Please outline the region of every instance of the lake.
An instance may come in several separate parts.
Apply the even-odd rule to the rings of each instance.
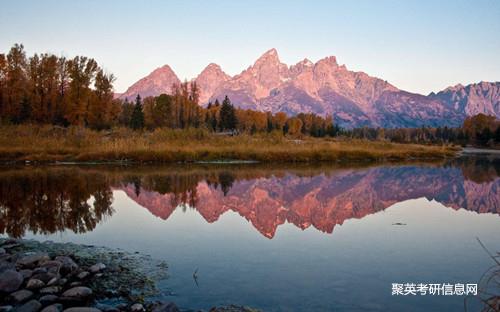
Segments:
[[[484,307],[479,298],[453,295],[392,295],[392,283],[460,283],[467,284],[480,283],[480,277],[494,264],[477,239],[492,253],[500,251],[500,155],[467,155],[441,163],[408,163],[368,165],[301,165],[217,164],[162,166],[72,166],[68,165],[0,167],[0,233],[10,236],[105,246],[144,253],[169,264],[169,278],[160,282],[160,299],[172,300],[185,309],[206,309],[216,305],[238,304],[271,311],[464,311],[464,303],[471,312]],[[192,279],[197,270],[198,280]]]

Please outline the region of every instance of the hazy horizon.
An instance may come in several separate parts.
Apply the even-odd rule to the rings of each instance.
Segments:
[[[500,81],[500,63],[500,1],[483,0],[473,3],[465,1],[444,1],[436,5],[429,1],[409,1],[401,3],[395,1],[319,2],[311,5],[304,1],[276,2],[268,3],[261,1],[242,3],[220,1],[205,7],[203,1],[170,2],[152,1],[146,4],[130,1],[43,2],[23,1],[5,3],[0,14],[0,53],[6,53],[14,43],[23,43],[28,54],[48,52],[66,56],[85,55],[96,59],[101,66],[116,76],[115,92],[123,92],[132,84],[155,69],[167,64],[174,70],[181,80],[193,78],[210,63],[216,63],[229,75],[236,75],[249,66],[268,49],[276,48],[282,62],[291,65],[305,58],[315,61],[333,55],[350,70],[362,71],[385,80],[399,88],[416,93],[427,94],[459,83],[466,84],[482,81]]]

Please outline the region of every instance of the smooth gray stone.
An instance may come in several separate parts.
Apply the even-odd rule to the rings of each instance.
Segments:
[[[46,284],[42,281],[38,279],[31,278],[27,283],[26,286],[27,289],[31,289],[31,290],[43,288],[45,285]]]
[[[24,279],[22,275],[16,271],[12,270],[6,270],[0,274],[0,292],[6,293],[10,293],[15,291],[18,290],[22,283],[23,283]]]
[[[34,294],[32,291],[24,289],[20,290],[19,290],[10,294],[10,297],[17,303],[25,302],[26,301],[32,298]]]
[[[42,308],[42,304],[36,300],[31,300],[16,309],[16,312],[38,312]]]
[[[89,271],[94,274],[99,272],[105,269],[106,267],[106,265],[102,263],[98,263],[93,265],[89,268]]]
[[[85,299],[92,295],[93,293],[91,289],[87,287],[82,286],[78,286],[65,291],[62,295],[63,297],[67,297],[81,299]]]
[[[37,263],[43,260],[50,260],[50,257],[45,253],[37,253],[29,255],[28,255],[21,258],[17,260],[16,264],[21,267],[24,268],[30,268],[35,267]]]
[[[63,311],[63,305],[61,304],[53,304],[51,305],[46,307],[40,312],[59,312]]]
[[[39,298],[40,303],[45,306],[56,302],[59,298],[58,296],[49,294],[50,295],[45,295]]]

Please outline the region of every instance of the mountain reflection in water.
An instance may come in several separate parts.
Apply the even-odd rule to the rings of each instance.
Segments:
[[[236,212],[250,222],[264,237],[273,238],[278,226],[287,222],[303,229],[311,226],[325,233],[331,233],[336,225],[352,218],[362,218],[405,200],[424,197],[430,200],[435,200],[452,209],[462,208],[480,213],[500,214],[500,164],[498,159],[466,157],[442,165],[425,164],[395,165],[363,168],[321,167],[272,168],[265,166],[191,166],[178,168],[166,167],[97,167],[92,168],[72,167],[55,167],[8,169],[0,170],[0,232],[21,238],[28,231],[38,234],[47,234],[68,230],[79,233],[93,230],[98,223],[113,215],[113,191],[122,190],[133,200],[150,211],[154,215],[166,220],[176,208],[196,209],[207,222],[212,223],[228,210]]]

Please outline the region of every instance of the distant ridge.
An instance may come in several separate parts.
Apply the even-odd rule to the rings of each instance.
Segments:
[[[258,58],[255,63],[239,74],[232,77],[226,74],[219,65],[211,63],[194,79],[200,88],[200,105],[229,96],[235,106],[263,111],[282,112],[292,115],[311,112],[322,115],[333,115],[335,122],[345,127],[359,127],[363,126],[382,127],[459,126],[467,116],[484,113],[500,118],[500,82],[482,82],[465,86],[457,85],[427,96],[401,90],[384,80],[370,76],[363,72],[356,72],[348,70],[345,65],[339,65],[334,56],[324,58],[315,63],[305,59],[292,66],[281,63],[276,49],[271,49]],[[139,93],[142,97],[155,96],[164,93],[170,93],[173,84],[181,82],[169,65],[157,69],[131,86],[119,97],[132,99]]]

